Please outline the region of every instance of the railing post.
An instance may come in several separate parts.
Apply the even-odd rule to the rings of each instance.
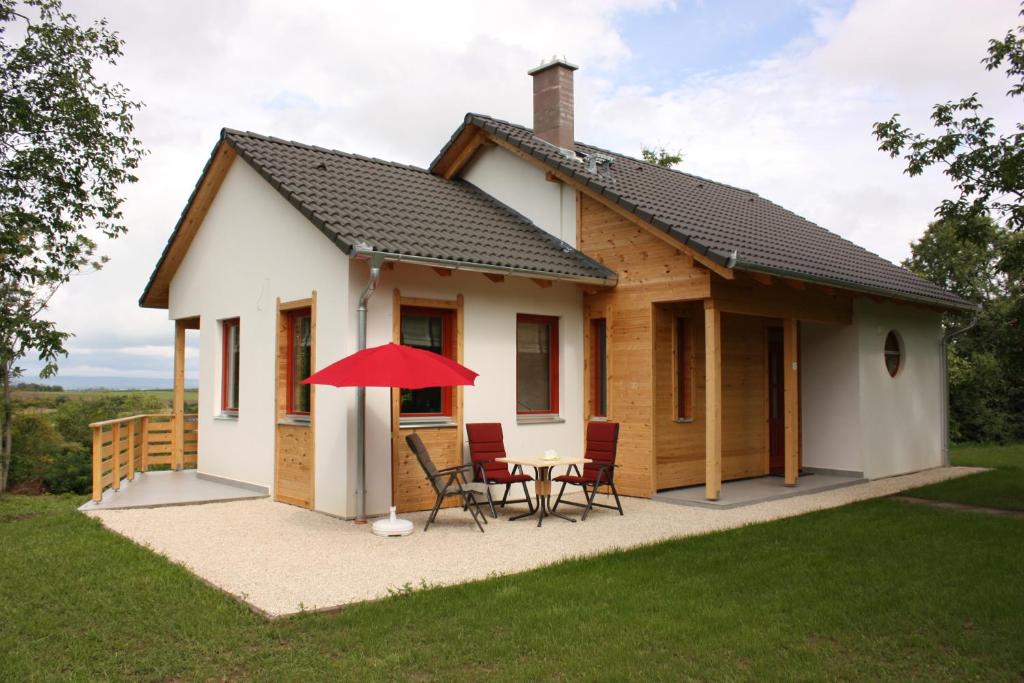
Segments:
[[[132,418],[128,423],[127,456],[127,477],[130,482],[134,479],[135,469],[135,462],[136,418]]]
[[[119,490],[120,484],[120,422],[114,422],[111,427],[111,439],[112,437],[111,450],[112,482],[112,487],[115,491]]]
[[[174,356],[174,384],[173,388],[172,451],[171,457],[172,469],[178,470],[182,469],[184,461],[183,451],[184,445],[184,392],[185,370],[185,333],[186,329],[184,320],[175,320]]]
[[[92,429],[92,464],[93,468],[92,501],[99,502],[102,498],[103,487],[102,482],[102,442],[103,428],[95,425]]]
[[[149,467],[149,416],[145,415],[141,419],[140,425],[141,433],[140,447],[141,453],[141,470],[144,472],[148,471]]]

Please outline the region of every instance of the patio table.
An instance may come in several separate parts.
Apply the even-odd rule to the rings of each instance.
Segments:
[[[538,518],[538,528],[542,525],[543,519],[547,516],[556,516],[574,523],[576,520],[551,510],[549,506],[549,499],[551,491],[551,468],[558,466],[582,465],[593,461],[582,457],[568,457],[560,456],[555,459],[547,459],[538,455],[532,456],[512,456],[496,458],[496,462],[532,467],[535,471],[535,491],[537,502],[534,511],[511,517],[510,522],[537,514]]]

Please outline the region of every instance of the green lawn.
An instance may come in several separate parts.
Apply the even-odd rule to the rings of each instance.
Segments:
[[[1024,444],[998,446],[963,446],[955,448],[950,455],[953,465],[992,467],[994,471],[964,478],[952,480],[908,491],[907,495],[943,501],[967,503],[982,506],[1024,511]]]
[[[166,560],[111,533],[75,511],[76,498],[0,498],[0,680],[52,679],[231,680],[520,680],[528,678],[586,679],[811,680],[1020,680],[1024,667],[1024,584],[1021,580],[1024,520],[947,511],[880,500],[706,536],[667,543],[456,587],[428,590],[351,607],[341,612],[268,622]]]

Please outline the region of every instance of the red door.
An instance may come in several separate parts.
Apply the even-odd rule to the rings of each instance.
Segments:
[[[784,379],[783,330],[778,327],[768,327],[768,412],[769,434],[769,472],[774,473],[780,473],[784,471]]]

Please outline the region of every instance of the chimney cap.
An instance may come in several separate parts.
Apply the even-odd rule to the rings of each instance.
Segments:
[[[578,70],[578,66],[569,62],[563,55],[562,57],[552,56],[551,60],[547,61],[542,61],[540,65],[528,71],[528,75],[532,76],[555,66],[561,66],[573,71]]]

